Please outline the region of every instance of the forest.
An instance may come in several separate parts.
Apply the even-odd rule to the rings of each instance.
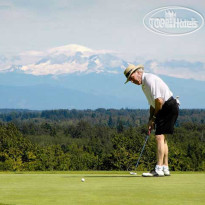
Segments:
[[[121,110],[109,109],[85,110],[50,110],[44,111],[16,110],[0,109],[0,170],[21,171],[31,171],[40,170],[44,171],[55,170],[133,170],[141,150],[147,133],[147,121],[149,117],[149,110],[143,110],[119,109]],[[166,136],[169,147],[169,165],[171,170],[176,171],[205,171],[205,139],[204,135],[205,131],[205,110],[201,109],[182,109],[177,121],[174,134]],[[153,131],[149,139],[142,157],[138,170],[149,170],[154,168],[156,161],[156,144]]]

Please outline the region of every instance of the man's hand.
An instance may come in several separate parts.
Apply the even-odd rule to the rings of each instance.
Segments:
[[[151,129],[152,131],[155,127],[154,119],[152,118],[153,119],[149,120],[148,125],[148,129],[151,133]]]

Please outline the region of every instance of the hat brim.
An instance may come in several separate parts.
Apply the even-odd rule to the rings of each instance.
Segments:
[[[135,68],[130,74],[127,78],[126,82],[124,84],[128,83],[130,80],[129,79],[130,77],[135,71],[139,69],[140,68]]]

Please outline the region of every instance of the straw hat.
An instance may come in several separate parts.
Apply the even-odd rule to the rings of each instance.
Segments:
[[[141,68],[144,70],[144,66],[140,64],[136,66],[132,64],[128,64],[130,65],[125,69],[124,74],[127,79],[125,83],[125,85],[128,81],[129,83],[129,79],[132,74],[132,73]]]

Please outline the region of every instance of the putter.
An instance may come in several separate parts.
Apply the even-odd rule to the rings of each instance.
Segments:
[[[141,158],[143,152],[146,144],[150,135],[151,131],[149,130],[145,140],[145,142],[142,149],[139,157],[136,165],[135,166],[135,171],[137,169],[139,162]],[[130,172],[130,175],[137,175],[137,173],[135,172]]]

